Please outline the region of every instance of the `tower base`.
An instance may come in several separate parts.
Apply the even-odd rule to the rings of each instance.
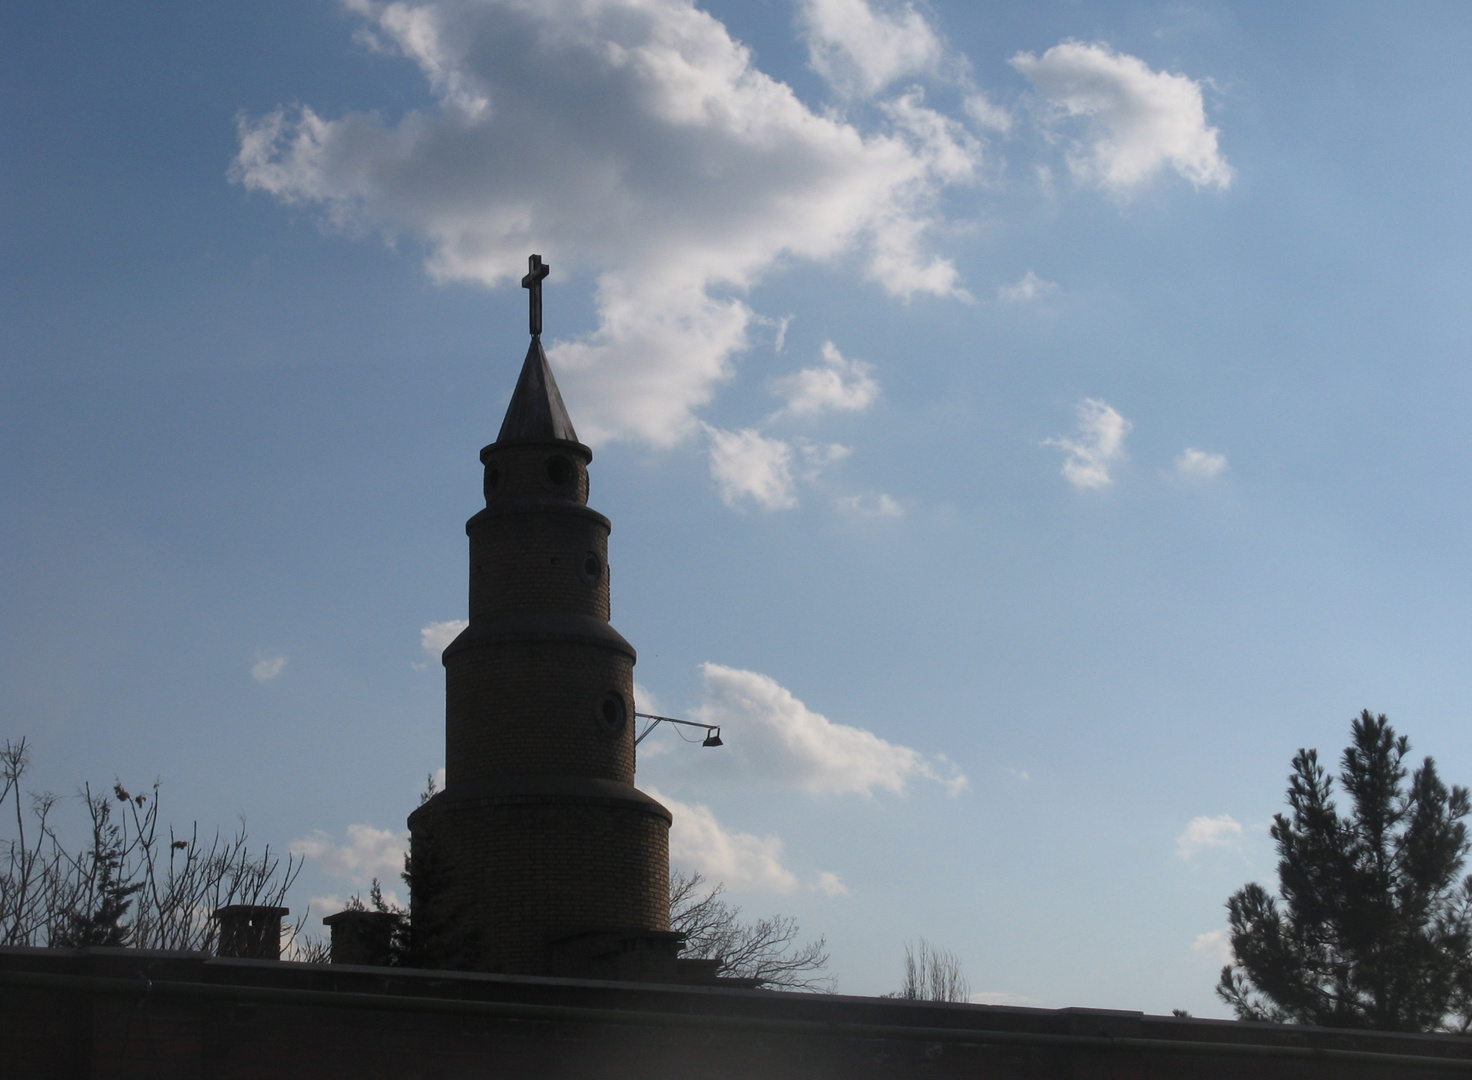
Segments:
[[[591,974],[590,967],[608,968],[611,977],[666,979],[654,970],[672,971],[680,937],[669,933],[668,831],[672,816],[666,808],[628,783],[584,777],[510,775],[461,784],[432,798],[411,815],[411,933],[424,965],[511,974]],[[589,924],[614,929],[588,931]]]

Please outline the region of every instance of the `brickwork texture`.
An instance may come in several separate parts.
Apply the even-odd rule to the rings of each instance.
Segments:
[[[551,973],[554,941],[594,930],[656,933],[668,931],[668,811],[632,787],[635,771],[633,670],[636,653],[609,624],[608,518],[587,507],[590,451],[579,443],[550,439],[492,444],[483,450],[485,508],[469,519],[469,626],[443,654],[446,677],[446,789],[411,816],[411,852],[416,870],[433,866],[433,890],[417,884],[411,900],[415,924],[460,927],[460,946],[473,970],[534,975]]]

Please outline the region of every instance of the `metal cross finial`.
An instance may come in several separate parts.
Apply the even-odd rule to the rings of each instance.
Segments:
[[[529,271],[521,280],[522,287],[529,290],[529,333],[534,336],[539,336],[542,330],[542,299],[541,284],[550,272],[550,266],[543,263],[540,254],[531,254],[528,261]]]

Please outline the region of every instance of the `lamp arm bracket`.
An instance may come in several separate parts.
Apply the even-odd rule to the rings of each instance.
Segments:
[[[667,723],[698,728],[705,730],[708,736],[712,734],[719,735],[719,726],[707,724],[658,715],[639,712],[635,712],[634,717],[652,721],[635,739],[636,746],[646,737],[661,723]]]

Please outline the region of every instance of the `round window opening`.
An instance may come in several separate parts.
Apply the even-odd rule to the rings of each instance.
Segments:
[[[600,727],[607,733],[611,735],[618,735],[623,729],[627,720],[627,710],[623,699],[618,693],[610,693],[605,695],[599,705],[598,718]]]
[[[564,457],[551,457],[546,464],[546,477],[553,485],[561,487],[565,485],[572,479],[574,472],[573,465]]]
[[[595,583],[599,580],[602,569],[602,560],[596,552],[587,552],[584,557],[582,567],[583,573],[589,582]]]

